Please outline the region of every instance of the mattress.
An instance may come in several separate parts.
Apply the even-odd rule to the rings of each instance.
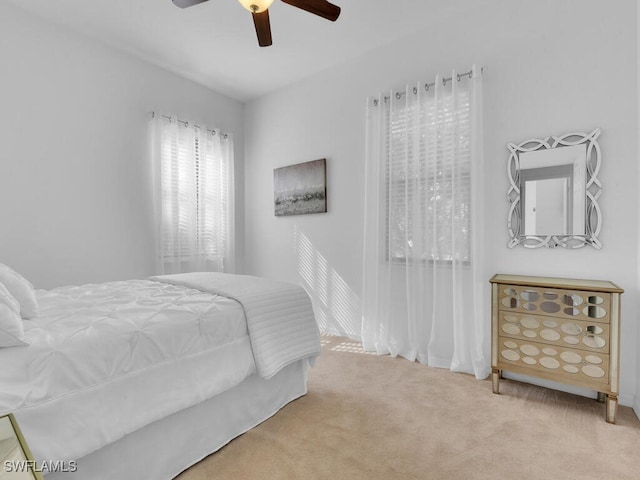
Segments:
[[[13,411],[37,461],[67,461],[81,458],[157,420],[200,403],[239,384],[256,371],[243,307],[234,300],[183,286],[144,280],[132,280],[37,291],[41,314],[37,319],[24,321],[27,347],[0,348],[0,415]]]

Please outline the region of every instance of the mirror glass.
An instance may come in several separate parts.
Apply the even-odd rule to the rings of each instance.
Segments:
[[[586,361],[593,364],[599,364],[603,363],[603,360],[601,358],[594,355],[587,355],[585,358]]]
[[[7,458],[18,460],[26,460],[25,456],[21,448],[17,437],[10,422],[9,417],[4,417],[0,418],[0,458],[4,459]]]
[[[587,333],[591,335],[597,334],[598,335],[603,333],[603,329],[601,327],[593,325],[591,325],[587,327]]]
[[[579,342],[580,341],[577,336],[573,336],[567,335],[569,336],[565,336],[563,339],[564,342],[570,345],[577,345]]]
[[[601,223],[601,215],[597,200],[600,195],[601,185],[596,176],[600,167],[600,149],[596,140],[601,132],[597,128],[591,134],[571,133],[563,136],[529,140],[518,145],[508,144],[510,155],[508,172],[511,185],[507,195],[511,204],[508,226],[511,238],[509,247],[520,245],[531,248],[560,246],[568,248],[576,248],[589,244],[597,248],[602,247],[598,239]]]
[[[540,326],[540,322],[535,318],[529,317],[523,317],[520,323],[524,327],[530,329],[536,329]]]
[[[571,351],[565,351],[560,354],[561,359],[568,363],[575,364],[582,362],[582,357],[578,353]]]
[[[602,308],[598,306],[590,306],[592,305],[585,307],[583,310],[583,314],[591,318],[595,318],[597,319],[602,318],[606,316],[606,311]]]
[[[570,335],[577,335],[581,334],[583,330],[581,326],[579,324],[573,323],[563,323],[561,327],[561,330],[565,333],[569,334]]]
[[[27,461],[32,459],[26,454],[17,431],[17,422],[9,415],[0,417],[0,458],[2,462],[0,466],[0,479],[14,480],[26,480],[43,479],[42,475],[33,471],[30,465]]]
[[[536,291],[530,290],[526,290],[521,293],[521,297],[526,301],[528,301],[533,302],[538,300],[539,299],[539,295]]]
[[[603,303],[604,301],[604,299],[598,296],[590,296],[589,295],[588,300],[589,303],[598,305]]]
[[[577,306],[582,304],[583,302],[583,298],[576,294],[568,294],[563,296],[563,301],[566,305],[573,306]]]
[[[605,376],[606,372],[601,368],[593,365],[587,365],[581,368],[584,374],[590,377],[596,378],[600,378],[604,376]]]
[[[517,298],[513,297],[506,297],[502,299],[502,303],[505,307],[510,308],[518,308],[519,306],[519,302]]]
[[[569,211],[568,207],[571,200],[571,184],[569,177],[541,178],[535,178],[532,169],[524,173],[528,175],[523,175],[522,188],[523,193],[522,204],[522,216],[524,220],[524,235],[546,235],[559,233],[564,234],[574,233],[572,222],[573,218],[569,216]],[[548,175],[557,175],[550,171]]]
[[[586,145],[574,146],[520,153],[521,211],[525,235],[543,236],[552,235],[585,235],[586,198],[585,193],[586,163]]]
[[[606,344],[606,342],[602,337],[596,336],[584,336],[582,339],[582,343],[587,346],[591,348],[595,348],[600,349],[604,348]]]
[[[560,305],[554,302],[546,301],[545,301],[540,306],[543,311],[547,313],[555,313],[559,311],[560,311]]]

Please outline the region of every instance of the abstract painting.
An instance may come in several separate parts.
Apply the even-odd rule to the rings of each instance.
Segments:
[[[295,215],[327,212],[326,193],[326,159],[312,161],[274,169],[274,208],[276,216]]]

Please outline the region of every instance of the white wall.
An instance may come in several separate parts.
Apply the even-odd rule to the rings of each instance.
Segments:
[[[467,17],[446,20],[420,33],[250,103],[246,110],[246,162],[245,167],[246,269],[250,273],[303,282],[311,292],[323,329],[357,338],[360,333],[360,303],[362,260],[364,142],[364,97],[420,79],[431,81],[436,73],[454,67],[462,71],[474,63],[489,67],[485,75],[485,170],[488,193],[486,203],[488,278],[493,272],[609,279],[623,287],[621,401],[630,406],[635,395],[637,374],[638,230],[634,222],[638,218],[637,159],[637,13],[635,0],[562,0],[513,1],[492,0],[470,3]],[[548,135],[589,130],[601,127],[602,171],[603,249],[553,250],[507,249],[507,143]],[[273,214],[273,167],[327,157],[329,212],[325,214],[276,218]]]
[[[244,108],[242,104],[101,44],[54,26],[16,8],[0,3],[0,225],[0,260],[22,273],[39,288],[129,278],[141,278],[153,273],[153,244],[152,209],[147,144],[147,122],[151,111],[165,111],[215,127],[235,135],[239,240],[243,246],[243,192]]]

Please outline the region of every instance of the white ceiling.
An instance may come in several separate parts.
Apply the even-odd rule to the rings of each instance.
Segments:
[[[276,0],[270,9],[273,45],[265,48],[258,47],[251,15],[235,0],[213,0],[185,9],[176,8],[170,0],[4,0],[49,20],[123,50],[241,101],[248,101],[335,65],[345,62],[365,52],[410,34],[463,9],[468,0],[332,0],[342,8],[341,15],[335,23],[326,20]]]

